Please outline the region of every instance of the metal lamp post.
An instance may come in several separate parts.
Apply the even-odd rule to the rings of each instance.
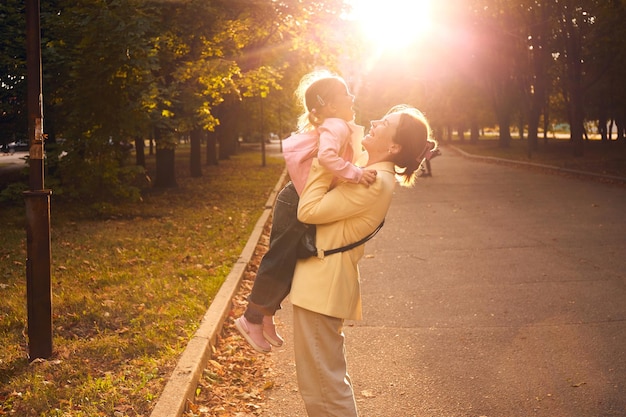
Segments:
[[[50,230],[50,200],[51,190],[44,190],[43,108],[40,21],[40,0],[26,0],[27,84],[28,132],[29,145],[29,191],[25,192],[27,245],[27,258],[26,267],[29,359],[48,358],[52,353],[52,312],[50,271],[51,257]]]

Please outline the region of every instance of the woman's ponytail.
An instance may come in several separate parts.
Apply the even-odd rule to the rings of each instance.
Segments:
[[[435,140],[431,138],[431,129],[424,115],[418,109],[403,105],[394,107],[389,113],[400,113],[400,118],[394,138],[394,142],[401,146],[401,151],[395,156],[394,161],[396,168],[396,173],[402,186],[412,186],[415,180],[415,173],[421,164],[428,151],[435,148],[437,144]]]

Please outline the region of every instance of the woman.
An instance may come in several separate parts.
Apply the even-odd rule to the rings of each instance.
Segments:
[[[315,257],[297,261],[290,297],[294,313],[294,345],[299,389],[306,406],[308,415],[313,417],[332,416],[350,417],[358,415],[350,379],[347,373],[342,327],[345,319],[358,320],[362,318],[359,272],[357,264],[364,252],[363,245],[352,250],[328,256],[322,259]],[[425,118],[417,109],[401,106],[392,109],[383,119],[371,122],[371,130],[362,142],[368,157],[366,168],[377,171],[377,180],[368,188],[345,182],[328,191],[333,177],[315,159],[298,205],[298,217],[301,222],[317,225],[316,246],[320,249],[331,249],[355,242],[372,232],[383,220],[390,205],[396,177],[402,186],[411,186],[420,163],[436,144],[431,138],[430,128]]]

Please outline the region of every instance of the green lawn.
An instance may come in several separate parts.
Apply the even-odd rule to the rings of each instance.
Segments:
[[[0,415],[31,416],[147,416],[181,353],[246,242],[283,170],[284,161],[268,157],[266,166],[262,167],[260,153],[243,153],[212,167],[203,167],[203,178],[189,178],[188,148],[181,146],[177,152],[178,188],[164,191],[150,190],[141,203],[109,207],[97,215],[84,207],[56,202],[53,194],[51,205],[53,336],[53,358],[28,363],[26,331],[26,236],[23,206],[1,208],[2,239],[0,243],[0,294],[3,298],[0,311]]]
[[[470,144],[468,140],[462,142],[454,139],[451,144],[470,154],[481,155],[554,166],[567,169],[621,177],[626,178],[626,143],[614,141],[610,142],[602,142],[598,140],[591,140],[584,143],[583,157],[575,157],[569,139],[549,139],[546,144],[540,138],[538,148],[532,151],[529,156],[527,140],[513,139],[508,148],[502,148],[496,139],[480,139],[477,144]]]

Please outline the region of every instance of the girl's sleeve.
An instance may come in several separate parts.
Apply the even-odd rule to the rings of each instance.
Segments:
[[[349,182],[358,183],[361,179],[363,175],[362,169],[341,157],[342,148],[349,145],[352,149],[352,132],[345,121],[339,121],[327,120],[323,125],[318,128],[320,133],[318,157],[321,165],[330,171],[336,176]],[[354,150],[348,153],[353,154]]]
[[[381,192],[381,184],[378,178],[364,193],[363,187],[356,184],[344,183],[328,191],[334,175],[322,167],[318,159],[314,159],[307,183],[300,197],[298,209],[298,218],[301,222],[311,224],[321,224],[330,223],[360,214],[368,209],[372,202],[377,199]]]

